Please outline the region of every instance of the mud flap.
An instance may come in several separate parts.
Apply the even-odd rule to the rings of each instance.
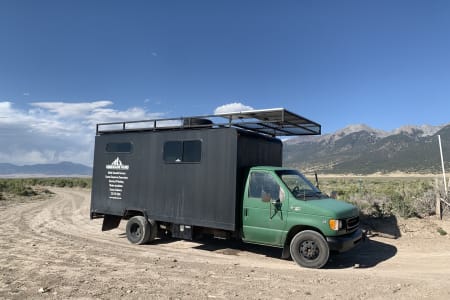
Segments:
[[[121,216],[109,215],[104,215],[103,223],[102,227],[102,231],[106,231],[111,230],[118,227],[122,218]]]
[[[282,253],[281,258],[284,259],[288,260],[291,259],[290,249],[290,245],[288,244],[286,244],[283,248],[283,249]]]

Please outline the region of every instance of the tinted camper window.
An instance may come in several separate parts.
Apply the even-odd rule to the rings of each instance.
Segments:
[[[201,158],[201,140],[193,140],[191,141],[169,141],[164,144],[164,152],[163,150],[164,161],[168,163],[193,163],[200,162]]]
[[[126,143],[108,143],[106,146],[106,152],[112,152],[127,153],[131,153],[132,151],[132,144],[128,142],[124,142]]]
[[[181,162],[182,160],[183,147],[183,143],[178,141],[169,141],[171,142],[166,142],[164,145],[164,160],[167,162]]]
[[[183,162],[200,162],[201,158],[201,141],[197,140],[193,140],[195,141],[184,141],[183,144]]]

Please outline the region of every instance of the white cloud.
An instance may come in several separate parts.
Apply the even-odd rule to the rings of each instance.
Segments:
[[[74,117],[72,116],[78,117],[83,114],[91,112],[97,109],[100,109],[114,104],[110,101],[96,101],[94,102],[71,103],[59,102],[39,102],[31,103],[32,106],[45,109],[61,117]]]
[[[81,163],[88,165],[92,164],[95,129],[95,124],[105,122],[152,119],[164,117],[162,113],[151,113],[144,109],[135,107],[122,110],[113,108],[113,101],[95,101],[93,102],[74,103],[60,102],[41,102],[31,103],[29,110],[16,109],[12,102],[0,102],[0,145],[0,162],[7,162],[17,164],[52,163],[63,161],[69,161]]]
[[[12,107],[12,103],[7,101],[3,101],[5,102],[0,102],[0,113],[4,114],[10,112],[11,112]]]
[[[252,110],[253,110],[253,107],[245,105],[241,103],[233,102],[235,103],[231,103],[223,105],[218,107],[214,110],[214,114],[234,113],[237,112]]]

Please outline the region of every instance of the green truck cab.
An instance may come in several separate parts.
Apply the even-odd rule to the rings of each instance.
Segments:
[[[359,212],[356,207],[345,202],[330,198],[325,195],[298,171],[276,167],[252,167],[249,172],[243,197],[242,222],[242,239],[246,242],[279,247],[283,247],[283,257],[291,256],[300,266],[312,268],[321,268],[328,260],[330,251],[342,252],[351,249],[361,241],[362,233],[359,227]]]
[[[191,240],[206,236],[237,239],[246,242],[281,248],[283,258],[292,257],[301,267],[322,268],[327,262],[331,251],[346,251],[357,245],[361,240],[358,211],[353,205],[330,198],[322,193],[299,172],[282,167],[283,142],[276,137],[286,136],[318,135],[321,131],[321,125],[287,110],[281,108],[172,119],[161,119],[97,124],[95,143],[90,218],[103,218],[102,231],[110,230],[118,227],[121,220],[127,220],[126,235],[132,244],[146,244],[158,238],[170,237]]]

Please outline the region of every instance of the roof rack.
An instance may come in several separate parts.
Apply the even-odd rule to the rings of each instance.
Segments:
[[[272,136],[321,135],[321,125],[289,111],[283,108],[273,108],[275,109],[254,110],[189,117],[170,118],[149,120],[101,123],[96,125],[96,135],[129,131],[157,131],[178,129],[176,130],[184,129],[220,127],[233,127],[261,134]]]

